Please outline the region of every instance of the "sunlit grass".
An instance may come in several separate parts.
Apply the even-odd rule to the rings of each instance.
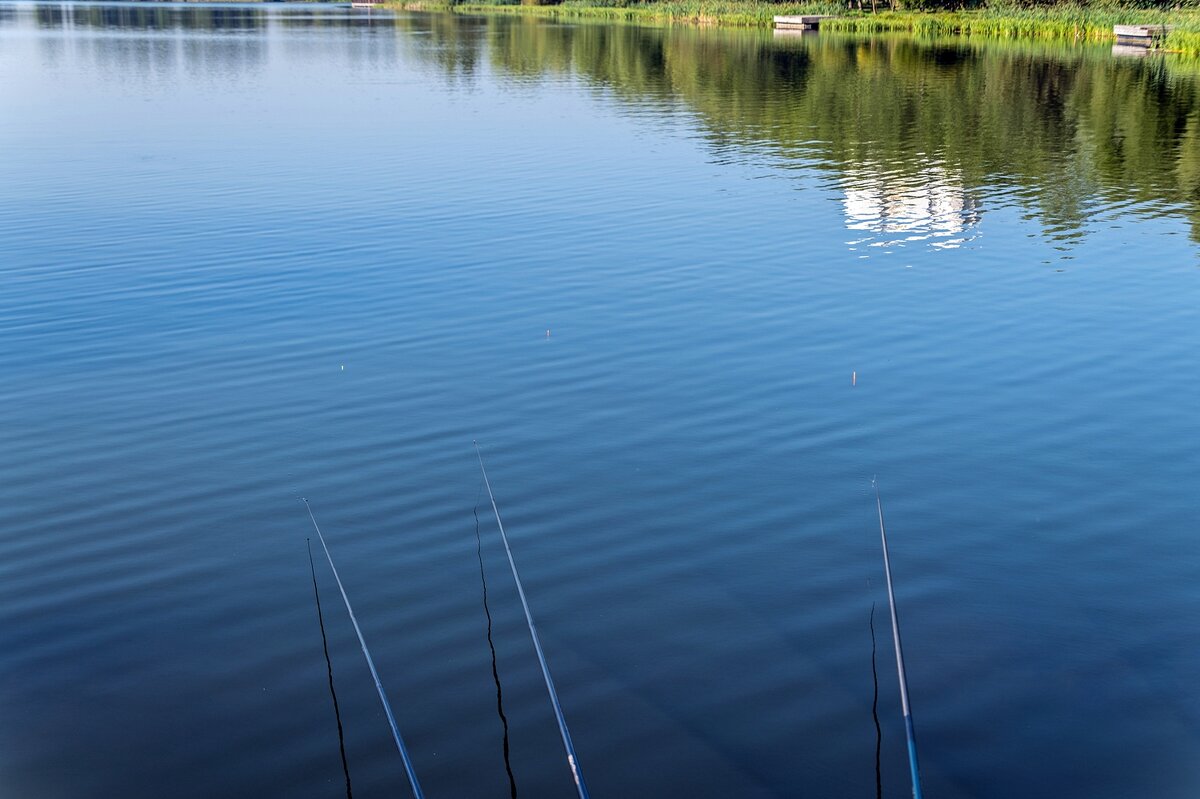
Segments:
[[[1175,27],[1164,42],[1165,49],[1200,58],[1200,9],[1161,10],[1113,5],[1079,5],[1073,3],[1034,7],[994,3],[981,9],[953,11],[887,10],[888,3],[877,2],[877,12],[871,13],[869,0],[864,1],[864,11],[848,10],[844,4],[833,2],[769,3],[756,0],[663,0],[656,2],[631,2],[627,0],[568,0],[555,4],[540,4],[534,0],[489,0],[460,4],[439,0],[401,0],[395,4],[412,9],[452,9],[467,13],[505,13],[546,17],[578,17],[661,24],[705,24],[747,27],[769,27],[775,15],[823,14],[837,17],[822,23],[826,29],[850,32],[908,32],[923,36],[961,35],[996,38],[1031,38],[1100,42],[1113,40],[1114,24],[1167,24]]]
[[[1196,16],[1179,21],[1176,28],[1169,33],[1165,42],[1165,49],[1181,53],[1193,58],[1200,58],[1200,16]]]
[[[1033,8],[1011,7],[992,7],[971,11],[945,12],[887,12],[871,15],[845,15],[826,24],[831,29],[865,32],[890,30],[911,32],[924,35],[957,34],[1006,38],[1049,38],[1082,41],[1107,41],[1113,39],[1113,26],[1120,24],[1180,24],[1200,19],[1195,11],[1170,11],[1109,7],[1090,7],[1068,4]]]
[[[523,4],[502,0],[456,4],[438,0],[416,0],[397,4],[409,9],[451,9],[466,13],[505,13],[549,17],[583,17],[662,24],[667,23],[702,24],[747,27],[769,27],[775,15],[811,14],[831,15],[846,11],[844,5],[828,2],[786,3],[773,4],[748,0],[663,0],[656,2],[626,2],[622,0],[569,0],[556,4]]]

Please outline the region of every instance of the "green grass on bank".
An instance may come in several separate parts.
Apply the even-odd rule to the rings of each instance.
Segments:
[[[774,4],[750,0],[652,0],[648,2],[607,2],[603,0],[568,0],[554,5],[519,4],[502,0],[452,4],[443,0],[400,0],[397,5],[410,10],[451,10],[462,13],[507,14],[555,18],[589,18],[660,24],[690,24],[753,27],[769,27],[775,14],[836,14],[844,11],[844,6],[828,3],[786,3]]]
[[[1035,7],[993,6],[975,10],[945,11],[885,10],[887,3],[878,3],[879,12],[871,13],[869,0],[864,0],[865,11],[848,10],[844,4],[828,2],[770,3],[759,0],[652,0],[648,2],[628,2],[624,0],[567,0],[555,5],[519,4],[510,0],[487,0],[462,4],[439,0],[398,0],[393,5],[412,10],[451,10],[461,13],[510,14],[551,18],[591,18],[655,24],[690,24],[753,27],[770,27],[775,14],[830,14],[838,17],[822,24],[829,30],[860,33],[907,32],[923,36],[959,35],[998,38],[1034,38],[1100,42],[1113,40],[1112,28],[1117,24],[1167,24],[1175,27],[1164,42],[1165,49],[1200,58],[1200,8],[1163,10],[1117,6],[1067,4]]]
[[[856,32],[902,31],[922,35],[959,35],[1001,38],[1039,38],[1099,42],[1114,41],[1113,26],[1120,24],[1165,24],[1175,26],[1163,45],[1166,49],[1181,51],[1193,56],[1200,56],[1200,12],[1193,10],[1163,10],[1110,7],[1082,7],[1075,4],[1029,8],[988,8],[972,11],[942,12],[882,12],[877,14],[845,15],[828,23],[829,29]]]

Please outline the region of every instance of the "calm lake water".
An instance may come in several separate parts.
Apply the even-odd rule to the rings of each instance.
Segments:
[[[479,442],[594,797],[870,797],[876,795],[870,616],[875,604],[884,796],[910,795],[871,479],[880,476],[927,797],[1192,797],[1200,795],[1200,499],[1200,371],[1200,68],[1158,58],[1121,60],[1102,48],[852,38],[360,12],[329,6],[4,4],[0,17],[0,794],[15,797],[333,797],[345,789],[305,546],[307,496],[328,540],[429,797],[509,796],[472,517],[481,486],[471,440]],[[572,796],[573,787],[494,521],[479,504],[481,548],[516,784],[523,797]],[[408,796],[402,766],[328,566],[317,566],[355,796]]]

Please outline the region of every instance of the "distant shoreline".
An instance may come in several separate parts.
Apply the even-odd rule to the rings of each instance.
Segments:
[[[459,13],[527,16],[531,17],[596,19],[662,25],[689,25],[770,28],[775,15],[811,13],[836,14],[836,18],[821,23],[824,30],[862,33],[903,32],[933,36],[957,35],[1005,39],[1047,39],[1083,42],[1114,42],[1113,26],[1119,24],[1166,24],[1174,27],[1163,43],[1163,51],[1200,58],[1200,10],[1162,10],[1129,8],[1085,8],[1069,5],[1024,9],[1013,8],[964,11],[850,11],[831,5],[770,4],[751,0],[666,0],[625,5],[589,5],[586,0],[570,0],[558,5],[517,5],[502,3],[451,4],[440,0],[397,0],[385,3],[389,7],[415,11],[448,11]]]

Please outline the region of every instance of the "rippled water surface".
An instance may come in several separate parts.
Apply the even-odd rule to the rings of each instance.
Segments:
[[[884,796],[910,793],[870,477],[880,475],[927,797],[1193,797],[1200,793],[1200,552],[1198,545],[1200,278],[1200,70],[1162,59],[1117,60],[1107,50],[856,38],[369,13],[319,6],[40,5],[0,4],[0,794],[16,797],[330,797],[345,789],[305,549],[307,496],[329,542],[429,797],[508,796],[471,510],[480,502],[479,439],[593,797],[874,796],[870,613],[875,603]],[[494,521],[480,503],[481,545],[517,790],[527,798],[574,793]],[[328,567],[317,568],[355,795],[406,796],[404,771]]]

